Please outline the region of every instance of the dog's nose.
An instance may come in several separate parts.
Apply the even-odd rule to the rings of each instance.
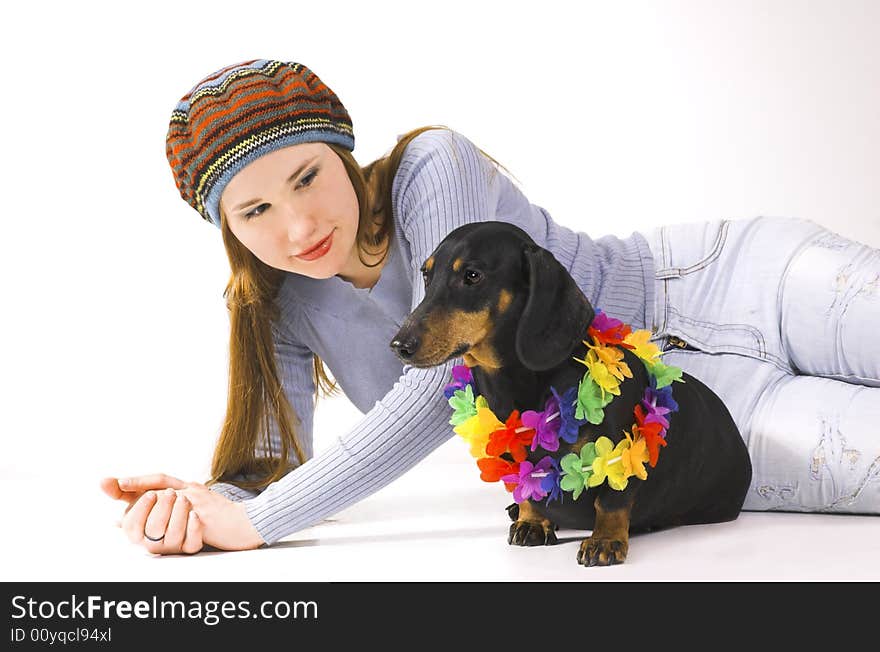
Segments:
[[[390,343],[391,347],[400,358],[404,359],[408,359],[417,351],[419,344],[418,338],[414,336],[408,336],[410,337],[396,338]]]

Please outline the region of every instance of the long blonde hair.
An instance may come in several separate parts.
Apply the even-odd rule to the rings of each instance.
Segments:
[[[231,232],[224,214],[221,218],[221,231],[231,270],[231,276],[224,293],[230,316],[229,377],[226,417],[214,452],[208,484],[223,481],[245,488],[262,488],[282,477],[305,460],[295,424],[298,420],[282,389],[275,357],[271,326],[280,318],[275,300],[286,272],[268,266],[253,255]],[[362,168],[349,151],[332,144],[327,144],[341,159],[355,190],[359,206],[359,223],[357,237],[359,256],[364,263],[362,252],[381,258],[368,266],[378,265],[387,253],[393,233],[394,221],[391,212],[391,186],[405,148],[417,136],[425,131],[446,127],[426,126],[409,132],[401,137],[389,154]],[[313,373],[316,388],[315,397],[337,393],[339,387],[330,377],[322,360],[314,354]],[[275,450],[270,434],[270,419],[274,420],[280,439],[280,450]],[[290,462],[292,452],[297,462]]]

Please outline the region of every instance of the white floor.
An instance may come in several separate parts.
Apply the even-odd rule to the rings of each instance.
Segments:
[[[4,501],[3,535],[0,539],[0,580],[134,581],[245,580],[272,581],[611,581],[880,580],[880,517],[781,513],[743,513],[737,521],[718,525],[685,527],[632,538],[627,563],[609,568],[584,568],[575,563],[581,532],[560,530],[558,546],[521,549],[505,543],[509,522],[504,508],[511,500],[501,486],[483,483],[471,469],[472,461],[458,438],[451,440],[403,478],[332,519],[294,535],[266,550],[204,553],[194,556],[157,557],[128,542],[114,523],[122,508],[100,495],[96,481],[70,485],[61,493],[42,478],[6,475],[4,484],[19,486],[16,498]],[[450,487],[442,497],[439,486]]]

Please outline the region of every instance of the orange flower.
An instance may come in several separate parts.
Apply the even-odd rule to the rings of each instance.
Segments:
[[[634,440],[630,433],[624,430],[624,434],[630,443],[629,448],[622,451],[622,461],[624,469],[624,473],[626,477],[633,476],[643,480],[647,479],[647,472],[643,465],[649,461],[649,454],[647,448],[647,443],[645,439],[641,437]]]
[[[506,475],[519,473],[519,462],[510,462],[501,458],[495,457],[486,457],[477,460],[477,464],[481,471],[481,479],[487,482],[496,482]],[[504,483],[508,490],[511,491],[515,485],[511,483]]]
[[[639,330],[630,334],[626,337],[625,344],[629,346],[637,356],[646,362],[650,366],[659,361],[662,354],[658,346],[650,342],[652,335],[651,331],[645,330]]]

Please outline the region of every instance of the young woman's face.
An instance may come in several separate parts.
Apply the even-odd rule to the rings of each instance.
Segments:
[[[356,243],[359,215],[357,196],[341,159],[325,143],[304,143],[277,150],[261,157],[237,173],[227,185],[221,196],[221,206],[231,231],[259,260],[272,267],[316,278],[355,276],[360,268]]]

